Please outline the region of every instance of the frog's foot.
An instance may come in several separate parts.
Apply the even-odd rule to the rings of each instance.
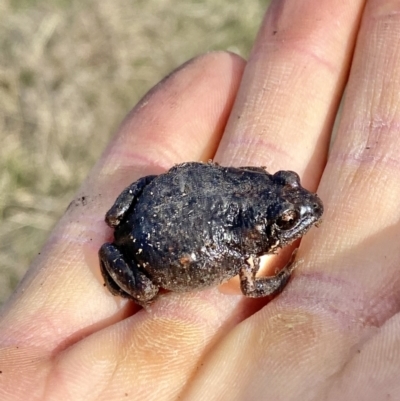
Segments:
[[[160,289],[145,275],[141,272],[135,263],[131,266],[127,264],[122,254],[115,245],[108,243],[104,243],[100,249],[99,254],[101,270],[106,285],[112,294],[132,299],[138,304],[142,306],[146,306],[155,299]]]
[[[145,187],[157,176],[155,175],[152,175],[141,178],[123,190],[123,192],[119,195],[114,204],[111,208],[106,214],[105,220],[108,225],[113,228],[119,225],[121,221],[125,215],[131,207],[136,201],[138,197]]]
[[[256,257],[253,257],[253,265],[247,264],[239,271],[241,290],[244,295],[254,298],[263,297],[276,294],[282,291],[289,279],[293,270],[294,265],[292,260],[281,270],[274,276],[268,277],[262,277],[256,278],[256,274],[259,268],[260,259]]]

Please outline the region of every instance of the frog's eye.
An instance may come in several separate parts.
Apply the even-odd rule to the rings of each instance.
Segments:
[[[298,174],[292,171],[277,171],[273,176],[274,181],[279,184],[282,185],[287,186],[291,188],[295,188],[299,187],[300,183],[300,178]]]
[[[298,211],[297,211],[293,209],[288,209],[283,212],[278,218],[275,223],[282,230],[288,230],[294,227],[298,221],[299,215]]]

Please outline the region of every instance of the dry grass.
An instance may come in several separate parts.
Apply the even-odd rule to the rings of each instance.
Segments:
[[[77,188],[99,155],[122,118],[146,91],[170,71],[194,55],[216,49],[228,49],[246,57],[269,0],[250,0],[246,2],[235,2],[219,0],[85,0],[79,1],[57,0],[1,0],[0,5],[0,250],[0,304],[6,299],[28,267],[30,261],[40,249],[49,232],[65,209]]]

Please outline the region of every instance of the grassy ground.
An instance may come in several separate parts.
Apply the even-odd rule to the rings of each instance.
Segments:
[[[178,65],[197,54],[216,49],[227,49],[246,57],[269,0],[249,0],[245,2],[234,2],[226,0],[39,0],[0,0],[0,304],[7,298],[26,270],[31,260],[40,249],[49,232],[65,209],[77,188],[99,155],[122,118],[147,90]]]

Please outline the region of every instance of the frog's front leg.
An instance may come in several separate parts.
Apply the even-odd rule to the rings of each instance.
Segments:
[[[282,291],[289,279],[293,270],[293,257],[287,265],[274,276],[268,277],[262,277],[256,278],[256,274],[260,266],[260,258],[253,255],[252,260],[253,265],[248,263],[239,271],[241,289],[242,293],[247,296],[253,298],[264,297],[269,295],[273,295]]]
[[[123,255],[116,246],[110,243],[104,243],[100,249],[99,254],[101,270],[106,285],[112,294],[128,298],[132,298],[138,305],[145,306],[155,299],[160,289],[142,272],[133,260],[130,266],[125,260]]]
[[[148,175],[150,176],[143,177],[133,183],[129,186],[123,190],[123,192],[119,195],[114,204],[111,208],[106,214],[105,220],[108,225],[113,228],[119,225],[121,221],[124,217],[126,213],[137,199],[139,195],[143,190],[157,175]]]

